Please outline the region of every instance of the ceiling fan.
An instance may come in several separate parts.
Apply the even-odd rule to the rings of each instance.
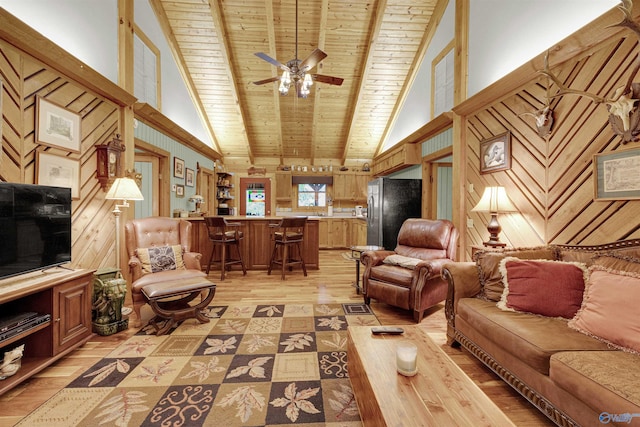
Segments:
[[[303,60],[298,59],[298,1],[296,0],[296,17],[295,40],[295,58],[284,64],[262,52],[255,53],[256,56],[278,67],[283,70],[282,76],[273,77],[259,81],[253,82],[256,85],[261,85],[273,82],[280,81],[279,90],[282,96],[287,95],[290,88],[293,85],[299,98],[306,98],[310,92],[310,88],[314,81],[340,86],[343,83],[344,79],[337,77],[307,73],[325,58],[328,57],[326,53],[317,48],[306,58]]]

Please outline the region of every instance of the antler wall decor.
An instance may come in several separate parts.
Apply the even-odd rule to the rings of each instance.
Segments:
[[[598,104],[605,104],[609,112],[609,122],[614,132],[622,137],[623,143],[637,141],[640,136],[640,106],[636,105],[640,99],[640,83],[634,83],[633,80],[640,69],[640,52],[625,86],[616,89],[611,99],[587,92],[566,87],[549,69],[548,58],[548,52],[545,58],[545,68],[540,72],[549,77],[560,90],[550,97],[554,98],[568,94],[588,97]],[[628,28],[636,34],[640,41],[640,25],[632,20],[632,10],[633,4],[632,0],[622,0],[618,8],[625,15],[620,23],[613,25]]]

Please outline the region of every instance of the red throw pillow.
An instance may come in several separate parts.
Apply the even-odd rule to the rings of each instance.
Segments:
[[[501,261],[500,268],[505,286],[501,299],[498,303],[498,307],[504,310],[528,312],[549,317],[560,317],[571,319],[579,309],[582,303],[585,283],[588,273],[586,266],[582,263],[545,260],[522,260],[511,256]]]

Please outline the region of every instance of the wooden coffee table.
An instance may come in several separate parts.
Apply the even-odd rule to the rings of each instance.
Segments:
[[[371,327],[359,326],[349,326],[348,331],[348,369],[349,375],[362,420],[365,426],[408,425],[439,426],[514,426],[512,422],[448,356],[417,326],[402,326],[405,331],[403,335],[371,335]],[[404,377],[396,372],[395,349],[397,342],[403,340],[411,341],[418,346],[418,375],[411,377]]]

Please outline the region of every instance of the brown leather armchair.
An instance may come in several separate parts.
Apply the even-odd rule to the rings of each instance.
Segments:
[[[140,219],[129,220],[125,225],[126,246],[129,259],[128,265],[132,276],[131,292],[133,304],[133,310],[136,316],[133,327],[139,327],[141,322],[140,309],[147,302],[145,297],[142,293],[142,287],[152,283],[171,281],[201,277],[206,277],[206,273],[201,270],[200,260],[202,255],[191,251],[191,223],[187,221],[163,217],[149,217]],[[182,257],[184,264],[184,268],[150,273],[143,270],[141,261],[137,253],[137,249],[142,249],[173,245],[180,245],[182,249]]]
[[[391,305],[413,311],[414,320],[419,323],[426,309],[446,299],[447,291],[447,283],[441,276],[441,267],[448,262],[455,261],[457,247],[458,231],[449,220],[407,219],[399,230],[396,251],[383,250],[362,252],[361,261],[365,268],[363,275],[363,290],[364,300],[367,306],[372,298]]]

